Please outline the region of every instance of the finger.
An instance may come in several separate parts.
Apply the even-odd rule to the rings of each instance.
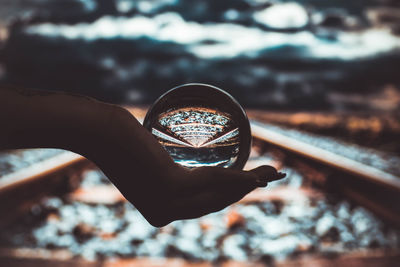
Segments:
[[[204,175],[208,176],[201,180],[201,182],[207,185],[204,190],[185,198],[181,198],[172,203],[174,212],[176,211],[175,217],[181,219],[190,219],[205,215],[209,213],[218,211],[238,201],[258,186],[266,186],[268,182],[283,178],[285,174],[276,172],[276,169],[270,166],[261,166],[249,171],[243,171],[218,168],[204,168],[193,173]]]
[[[218,181],[224,184],[229,184],[233,183],[241,185],[253,185],[262,187],[266,186],[268,182],[283,178],[284,174],[279,174],[275,168],[271,166],[263,165],[248,171],[220,169],[222,168],[212,169],[213,173],[210,177],[218,176],[218,179],[213,178],[214,181]]]
[[[277,171],[274,167],[268,165],[264,165],[260,166],[249,171],[255,174],[259,177],[260,181],[269,182],[275,181],[283,178],[287,175],[286,174],[281,172],[277,172]]]
[[[187,179],[187,185],[191,187],[196,188],[200,191],[210,187],[225,185],[233,183],[247,185],[245,184],[260,186],[265,186],[268,181],[275,179],[277,179],[277,174],[276,169],[270,166],[262,166],[257,168],[250,171],[245,171],[232,169],[228,169],[215,167],[205,167],[189,170],[188,177],[191,179]]]

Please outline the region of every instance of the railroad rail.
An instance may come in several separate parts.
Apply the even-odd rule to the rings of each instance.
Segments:
[[[332,167],[339,170],[361,177],[368,181],[387,186],[400,192],[400,178],[394,175],[346,157],[334,153],[329,151],[287,136],[269,129],[266,125],[257,121],[252,121],[251,126],[253,137],[277,146],[285,150],[290,151],[310,159]]]
[[[96,262],[77,259],[69,252],[65,250],[59,250],[49,254],[48,250],[42,249],[33,249],[26,248],[22,249],[0,249],[0,261],[4,259],[3,263],[14,267],[31,266],[41,266],[45,267],[50,266],[109,267],[133,267],[137,266],[156,267],[170,266],[179,267],[214,267],[216,264],[208,263],[192,263],[179,258],[157,259],[142,258],[115,260],[116,259],[105,260],[100,263]],[[279,267],[317,266],[320,267],[343,266],[370,267],[390,267],[397,266],[400,257],[398,253],[385,253],[378,251],[368,255],[364,252],[358,252],[333,258],[319,257],[291,260],[281,263],[274,264],[274,266]],[[250,263],[234,261],[230,260],[222,263],[217,266],[226,267],[265,267],[266,265],[262,263],[248,262]],[[20,260],[18,262],[8,259],[10,255]],[[37,264],[32,265],[33,261]]]
[[[0,226],[6,225],[14,220],[29,209],[34,203],[47,194],[57,191],[64,191],[68,190],[66,185],[67,177],[74,171],[88,164],[85,158],[71,152],[65,151],[65,152],[36,163],[4,176],[0,177],[0,214],[7,214],[7,216],[1,216],[0,222]]]
[[[20,185],[44,178],[50,174],[52,174],[72,166],[81,161],[85,160],[82,156],[66,151],[60,154],[49,158],[31,165],[27,167],[7,175],[1,177],[0,182],[0,190],[4,192],[12,189]]]

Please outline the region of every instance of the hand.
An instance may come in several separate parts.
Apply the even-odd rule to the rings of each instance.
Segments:
[[[163,226],[175,220],[195,218],[220,210],[239,200],[251,191],[260,186],[264,187],[271,181],[283,178],[285,174],[279,173],[272,166],[262,166],[249,171],[245,171],[215,167],[205,167],[190,169],[185,168],[173,162],[169,155],[152,135],[145,129],[140,124],[133,116],[123,109],[115,107],[108,117],[112,118],[109,125],[103,128],[109,131],[103,131],[101,145],[95,145],[87,156],[97,164],[130,202],[135,206],[152,225],[159,227]]]
[[[189,169],[180,167],[170,178],[170,184],[167,188],[162,199],[154,199],[156,202],[153,208],[159,214],[163,215],[160,219],[162,225],[177,219],[190,219],[199,217],[209,213],[218,211],[238,201],[251,191],[258,187],[265,187],[271,181],[280,179],[285,177],[285,174],[278,173],[274,167],[264,165],[249,171],[245,171],[215,167],[204,167]]]

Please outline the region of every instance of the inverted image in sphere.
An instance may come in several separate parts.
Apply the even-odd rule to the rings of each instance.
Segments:
[[[172,89],[159,98],[149,111],[145,118],[144,125],[157,139],[170,154],[174,161],[186,167],[216,166],[242,169],[249,155],[251,139],[249,123],[246,114],[236,100],[226,92],[213,86],[202,84],[187,84]]]

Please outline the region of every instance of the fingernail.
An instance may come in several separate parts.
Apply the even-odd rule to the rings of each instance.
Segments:
[[[278,172],[278,177],[282,178],[286,177],[286,173],[280,172]]]
[[[286,177],[286,173],[278,172],[273,176],[275,177],[272,177],[268,178],[269,183],[270,182],[282,179],[285,177]]]

